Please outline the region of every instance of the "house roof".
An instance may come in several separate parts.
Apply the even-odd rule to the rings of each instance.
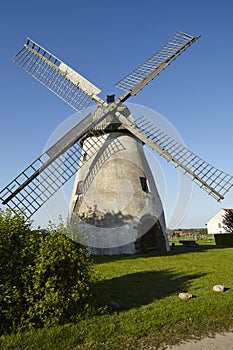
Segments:
[[[229,213],[233,213],[233,209],[229,208],[225,209],[224,207],[223,210]]]
[[[209,219],[206,225],[208,225],[212,220],[216,220],[215,219],[221,212],[222,211],[233,213],[233,208],[221,208],[216,214]]]

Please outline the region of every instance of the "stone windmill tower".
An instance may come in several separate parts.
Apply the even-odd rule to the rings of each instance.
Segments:
[[[84,118],[57,142],[31,164],[0,192],[1,201],[14,210],[23,210],[26,216],[30,217],[62,186],[76,173],[70,205],[69,215],[73,228],[78,224],[80,242],[89,246],[93,254],[112,254],[133,253],[147,249],[169,250],[166,234],[163,207],[152,174],[144,153],[143,146],[147,145],[153,150],[180,169],[217,200],[221,200],[233,183],[231,176],[214,167],[176,141],[158,126],[144,116],[135,120],[125,103],[130,97],[135,95],[192,44],[199,38],[177,31],[159,51],[132,72],[118,82],[115,86],[125,91],[116,101],[114,96],[108,96],[106,102],[99,97],[100,90],[70,67],[30,39],[28,39],[22,50],[14,57],[13,61],[76,110],[81,111],[86,108],[91,101],[97,103],[98,107]]]

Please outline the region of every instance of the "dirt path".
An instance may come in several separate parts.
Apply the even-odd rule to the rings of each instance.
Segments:
[[[233,349],[233,332],[228,332],[230,333],[218,334],[214,337],[209,337],[196,341],[190,341],[179,345],[175,345],[171,347],[167,347],[167,350],[229,350]]]

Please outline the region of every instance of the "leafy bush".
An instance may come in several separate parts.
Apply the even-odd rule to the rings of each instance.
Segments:
[[[26,300],[29,306],[27,312],[28,321],[30,325],[39,326],[47,325],[48,326],[61,323],[76,321],[89,307],[89,301],[91,285],[90,262],[88,255],[79,245],[71,240],[62,233],[58,231],[50,234],[42,240],[36,258],[34,268],[29,268],[26,275],[26,279],[28,286],[26,296]]]
[[[39,235],[31,233],[30,223],[27,223],[22,215],[13,216],[10,210],[0,210],[0,318],[1,320],[0,333],[13,330],[19,325],[22,316],[26,310],[26,305],[24,296],[26,287],[22,277],[26,267],[34,264],[34,258],[39,245]]]
[[[10,210],[0,211],[0,316],[1,322],[0,333],[7,333],[22,328],[38,327],[71,322],[81,317],[90,307],[90,300],[92,283],[91,268],[91,262],[89,254],[77,243],[68,238],[69,230],[62,225],[49,227],[47,235],[42,233],[31,229],[31,223],[27,222],[22,215],[13,215]]]
[[[225,214],[223,218],[223,226],[226,232],[230,234],[233,234],[233,210],[231,209],[225,209]]]

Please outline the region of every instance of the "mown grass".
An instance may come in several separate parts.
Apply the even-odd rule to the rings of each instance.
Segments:
[[[110,308],[101,315],[85,319],[77,324],[68,324],[63,326],[0,337],[0,349],[5,350],[21,349],[36,350],[64,350],[137,349],[155,349],[162,348],[166,344],[173,344],[191,337],[197,337],[233,328],[233,248],[218,248],[212,245],[206,245],[195,248],[186,248],[176,245],[169,254],[155,254],[136,256],[101,257],[95,258],[95,270],[98,275],[97,291],[98,297],[102,304],[108,304]],[[178,293],[184,291],[194,294],[194,298],[187,300],[179,300]],[[224,284],[227,289],[224,293],[213,292],[212,287],[216,284]]]

